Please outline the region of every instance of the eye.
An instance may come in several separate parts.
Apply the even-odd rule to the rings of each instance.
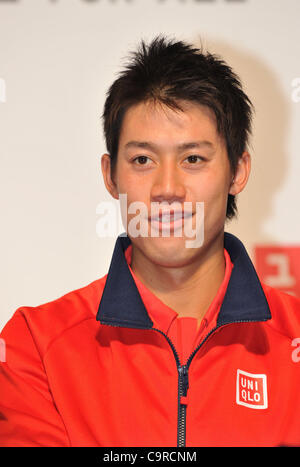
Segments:
[[[189,165],[194,165],[198,162],[200,162],[204,161],[204,158],[198,155],[192,155],[188,156],[185,160],[189,160]]]
[[[149,157],[144,155],[141,155],[136,157],[131,161],[136,165],[148,165],[147,162],[148,159],[150,162],[150,158]]]

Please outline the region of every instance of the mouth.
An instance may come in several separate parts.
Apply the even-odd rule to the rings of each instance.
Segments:
[[[183,226],[184,222],[192,218],[194,213],[190,212],[184,212],[180,211],[176,212],[172,211],[166,211],[166,212],[158,214],[160,215],[149,216],[148,220],[152,227],[156,230],[165,231],[165,230],[169,231],[173,231]]]

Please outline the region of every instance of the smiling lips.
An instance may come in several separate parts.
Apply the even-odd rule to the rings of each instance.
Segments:
[[[148,219],[152,226],[156,228],[163,229],[168,228],[175,229],[182,226],[184,220],[192,217],[194,213],[190,212],[169,210],[167,210],[157,215],[151,215]]]

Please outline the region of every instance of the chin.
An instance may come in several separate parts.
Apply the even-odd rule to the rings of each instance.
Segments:
[[[141,245],[144,252],[152,261],[162,266],[169,267],[174,267],[183,266],[190,262],[191,258],[195,256],[198,249],[194,248],[186,248],[185,242],[191,239],[183,238],[169,237],[167,238],[148,238],[143,242],[143,246]]]

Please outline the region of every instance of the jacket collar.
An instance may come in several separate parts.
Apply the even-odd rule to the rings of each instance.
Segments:
[[[124,254],[131,241],[124,232],[117,238],[99,307],[96,318],[103,324],[121,327],[144,329],[149,329],[153,327],[153,323],[148,314],[130,271]],[[235,235],[224,232],[224,247],[228,252],[234,267],[233,268],[225,296],[217,320],[217,326],[239,321],[265,321],[271,318],[269,307],[261,285],[253,265],[242,242]]]

